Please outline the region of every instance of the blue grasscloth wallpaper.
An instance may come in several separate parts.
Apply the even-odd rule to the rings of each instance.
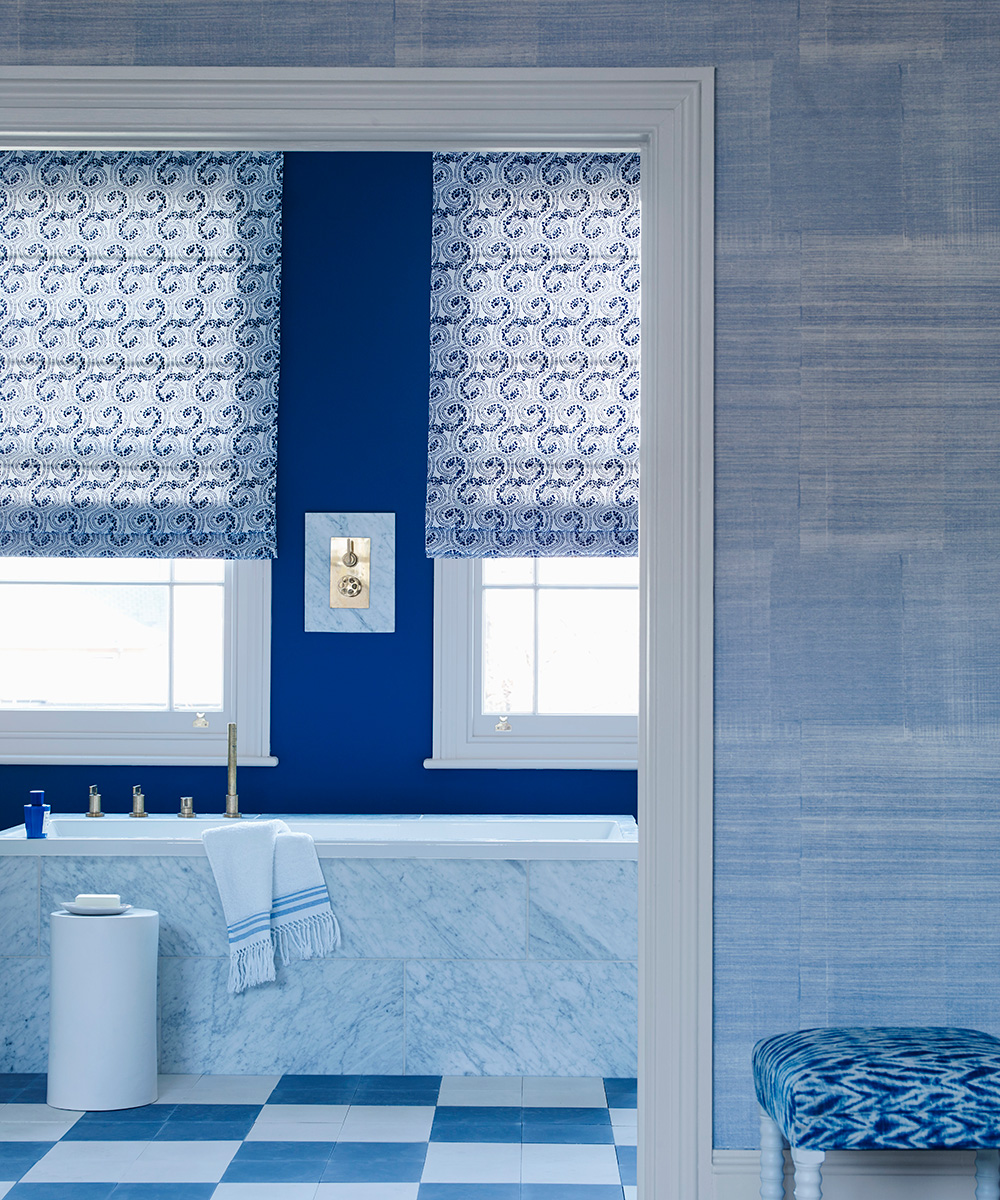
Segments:
[[[716,1145],[747,1148],[757,1144],[748,1055],[756,1037],[802,1025],[854,1022],[964,1023],[1000,1034],[1000,869],[997,850],[1000,621],[1000,378],[1000,177],[996,133],[1000,104],[1000,8],[995,0],[517,0],[493,4],[430,0],[117,0],[20,0],[0,13],[0,60],[7,63],[452,66],[717,66]],[[396,740],[385,719],[429,725],[412,687],[387,665],[378,732],[347,757],[343,709],[320,716],[277,657],[276,751],[297,722],[326,749],[322,788],[356,789],[365,757]],[[354,362],[330,353],[307,390],[313,416],[283,408],[282,422],[315,420],[352,455],[330,407],[334,395],[365,390],[419,350],[394,344],[394,353]],[[374,507],[378,486],[335,489],[336,463],[325,460],[322,505]],[[416,436],[420,395],[405,409],[400,382],[386,436]],[[337,240],[355,283],[375,273],[364,241]],[[400,621],[429,622],[429,587]],[[313,469],[312,453],[282,466],[283,478]],[[316,503],[303,477],[298,505]],[[280,551],[295,556],[294,528]]]

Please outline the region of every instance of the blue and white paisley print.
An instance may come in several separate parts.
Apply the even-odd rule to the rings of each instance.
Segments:
[[[429,557],[566,556],[632,556],[638,549],[639,358],[639,155],[635,153],[461,153],[434,154],[431,314],[430,418],[426,545]]]
[[[257,152],[0,152],[0,555],[14,555],[259,558],[273,556],[282,155]]]

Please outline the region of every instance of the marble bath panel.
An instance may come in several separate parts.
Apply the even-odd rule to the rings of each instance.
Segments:
[[[42,957],[0,957],[0,1072],[42,1072],[47,1071],[49,991],[49,959]]]
[[[638,888],[637,862],[617,860],[605,861],[540,860],[529,863],[529,957],[540,959],[636,959],[638,954],[637,926]]]
[[[637,965],[623,962],[481,962],[441,961],[406,963],[406,1073],[411,1074],[574,1076],[628,1077],[637,1073]]]
[[[0,871],[0,955],[33,955],[38,953],[39,929],[38,898],[39,894],[39,859],[29,856],[5,856]]]
[[[498,860],[364,859],[324,859],[321,863],[344,940],[338,955],[372,958],[524,958],[526,950],[526,870],[523,862]]]
[[[398,962],[360,962],[335,959],[313,960],[278,967],[278,980],[233,996],[227,990],[229,959],[181,958],[160,960],[161,1072],[169,1074],[205,1073],[216,1074],[339,1074],[348,1073],[401,1074],[403,1070],[403,966]]]
[[[42,952],[47,954],[49,942],[49,913],[58,909],[60,901],[71,900],[79,893],[118,893],[124,903],[154,909],[160,913],[159,948],[161,956],[225,955],[228,946],[220,897],[207,859],[182,856],[118,857],[86,856],[50,856],[42,859],[42,919],[41,940]]]

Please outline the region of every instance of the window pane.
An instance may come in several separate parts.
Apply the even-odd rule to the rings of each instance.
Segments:
[[[538,581],[540,585],[596,586],[607,585],[622,587],[637,587],[639,580],[639,557],[624,558],[556,558],[538,559]]]
[[[483,713],[533,712],[534,694],[533,678],[534,664],[534,598],[532,590],[503,590],[483,591]]]
[[[94,585],[82,584],[66,588],[29,584],[0,584],[0,707],[165,708],[168,702],[168,588],[161,586]]]
[[[0,557],[0,580],[19,580],[43,582],[156,582],[169,580],[170,561],[160,559]]]
[[[535,560],[531,558],[503,558],[499,559],[482,559],[482,581],[485,586],[508,585],[531,585],[534,581],[533,573]]]
[[[635,714],[638,710],[638,659],[639,631],[637,590],[573,590],[538,592],[539,649],[538,712],[545,714]]]
[[[184,708],[219,709],[223,703],[224,605],[224,588],[220,586],[177,586],[174,590],[174,707]]]
[[[223,583],[225,576],[225,560],[217,559],[178,559],[173,561],[174,571],[174,579],[179,582],[198,582]]]

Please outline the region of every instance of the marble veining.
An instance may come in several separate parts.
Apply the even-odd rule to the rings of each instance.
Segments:
[[[0,1025],[0,1072],[41,1072],[47,1070],[49,961],[46,957],[0,957],[0,1011],[2,1018]]]
[[[340,921],[343,939],[343,955],[378,958],[521,958],[525,954],[526,864],[501,860],[323,859],[322,864],[334,911]]]
[[[393,632],[395,618],[395,515],[391,513],[305,513],[305,631],[310,632]],[[371,538],[371,552],[369,604],[368,609],[336,608],[330,607],[330,538],[351,536]]]
[[[314,960],[279,967],[277,982],[234,996],[225,990],[229,964],[225,959],[180,958],[160,960],[161,1071],[170,1073],[257,1074],[290,1073],[306,1074],[343,1073],[400,1074],[403,1069],[403,998],[402,965],[397,962]]]
[[[0,875],[0,955],[33,955],[38,953],[39,927],[38,897],[39,893],[39,859],[7,857]]]
[[[529,864],[529,957],[541,959],[636,959],[638,955],[637,908],[637,862],[628,860],[601,861],[539,860]]]
[[[536,1075],[584,1075],[631,1076],[637,1072],[637,968],[635,963],[587,962],[499,962],[421,961],[406,964],[407,1074]]]
[[[118,893],[124,902],[160,912],[160,956],[224,955],[227,951],[225,924],[217,888],[207,859],[183,856],[107,857],[75,856],[42,857],[42,916],[41,945],[43,954],[49,951],[49,913],[58,909],[59,901],[71,899],[81,892]]]

